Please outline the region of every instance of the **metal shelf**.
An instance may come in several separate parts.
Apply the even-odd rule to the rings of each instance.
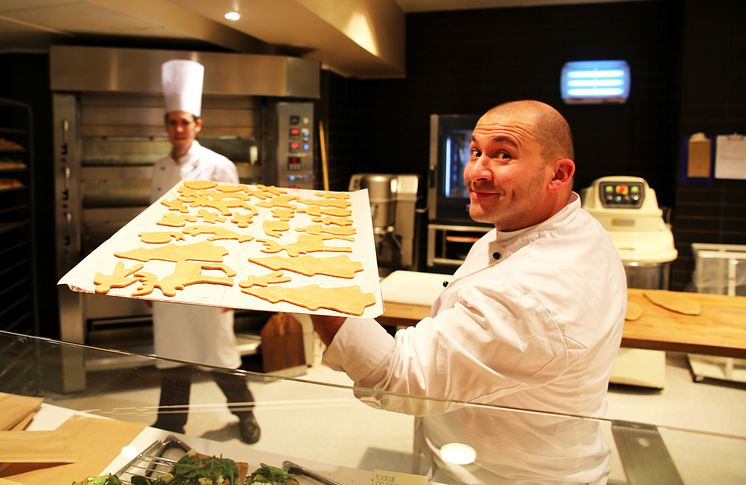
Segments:
[[[36,264],[35,258],[36,248],[36,235],[34,222],[33,157],[33,115],[30,105],[12,99],[0,98],[0,114],[5,123],[0,129],[2,138],[20,146],[22,148],[0,147],[0,157],[5,161],[24,163],[23,167],[0,168],[0,178],[18,179],[22,186],[0,189],[0,197],[4,197],[0,213],[0,234],[2,238],[3,249],[0,253],[0,275],[24,275],[1,291],[4,301],[12,302],[0,309],[0,329],[39,336]]]

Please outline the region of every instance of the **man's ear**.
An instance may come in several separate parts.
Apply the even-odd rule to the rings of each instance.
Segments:
[[[195,132],[198,133],[200,132],[203,125],[203,121],[202,118],[197,118],[195,121]]]
[[[575,165],[573,161],[569,159],[564,158],[558,160],[553,163],[553,175],[549,185],[550,191],[555,192],[559,190],[567,185],[572,183],[573,177],[575,170]]]

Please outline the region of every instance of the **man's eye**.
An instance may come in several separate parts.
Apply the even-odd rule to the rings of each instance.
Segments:
[[[473,148],[471,150],[471,157],[474,158],[479,158],[481,155],[481,151],[477,149]]]
[[[497,157],[496,158],[503,160],[508,160],[512,159],[512,157],[508,152],[501,150],[497,153]]]

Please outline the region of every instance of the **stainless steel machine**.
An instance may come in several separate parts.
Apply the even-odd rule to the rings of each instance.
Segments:
[[[591,186],[582,191],[583,207],[591,213],[610,234],[624,265],[628,288],[668,289],[670,264],[677,256],[672,233],[665,221],[654,191],[643,178],[627,176],[609,176],[595,180]],[[665,352],[622,348],[619,353],[611,377],[611,382],[615,383],[662,389],[665,383]]]
[[[170,147],[164,128],[164,104],[161,88],[161,64],[170,59],[191,59],[205,65],[202,114],[205,124],[199,138],[200,143],[226,156],[236,164],[242,182],[314,188],[314,119],[313,100],[319,97],[320,65],[315,61],[279,56],[156,50],[55,46],[50,49],[50,74],[53,99],[56,206],[57,272],[59,278],[149,204],[150,181],[153,163],[169,153]],[[150,310],[139,300],[85,295],[59,287],[61,338],[65,341],[90,344],[89,336],[94,328],[130,329],[150,323]]]
[[[416,216],[419,180],[418,175],[406,175],[361,173],[352,176],[349,185],[349,191],[368,189],[379,268],[379,273],[383,276],[396,269],[417,269],[417,244]]]

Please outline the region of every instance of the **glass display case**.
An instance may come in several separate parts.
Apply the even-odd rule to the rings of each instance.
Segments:
[[[743,483],[746,472],[746,438],[638,423],[548,413],[386,393],[349,386],[342,373],[319,371],[314,380],[282,377],[278,375],[195,367],[188,422],[182,435],[152,427],[159,403],[159,375],[154,355],[127,355],[152,365],[88,372],[84,391],[64,392],[64,368],[119,352],[0,331],[0,427],[31,438],[13,449],[16,462],[9,462],[7,450],[0,449],[0,482],[68,484],[92,475],[115,473],[127,484],[135,474],[156,476],[171,468],[168,453],[182,453],[190,447],[203,456],[234,459],[242,477],[266,465],[295,474],[299,484],[454,483],[500,483],[498,476],[516,480],[530,475],[546,478],[576,466],[575,480],[596,475],[609,483],[654,484]],[[257,403],[240,403],[253,408],[262,429],[260,442],[248,446],[239,440],[236,421],[209,372],[232,372],[246,377]],[[56,452],[56,462],[41,462],[41,457]],[[449,432],[435,423],[454,422]],[[33,437],[44,441],[45,446],[33,448]],[[185,412],[177,407],[169,412]]]

